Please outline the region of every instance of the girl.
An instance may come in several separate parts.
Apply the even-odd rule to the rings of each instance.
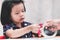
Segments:
[[[40,28],[41,27],[37,24],[30,25],[32,24],[28,22],[25,22],[24,19],[25,18],[24,15],[26,11],[25,6],[23,0],[5,0],[2,5],[1,18],[1,22],[3,26],[3,31],[6,38],[31,38],[32,37],[32,33],[37,33]]]

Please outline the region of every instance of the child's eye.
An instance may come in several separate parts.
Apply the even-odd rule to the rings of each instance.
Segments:
[[[18,14],[20,13],[15,13]]]
[[[22,12],[25,12],[23,9]]]

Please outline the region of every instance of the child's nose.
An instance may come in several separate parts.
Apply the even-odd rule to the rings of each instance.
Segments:
[[[20,17],[24,16],[24,13],[21,12],[19,15]]]

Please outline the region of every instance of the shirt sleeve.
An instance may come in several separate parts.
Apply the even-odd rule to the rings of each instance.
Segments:
[[[3,30],[4,34],[8,29],[11,29],[11,26],[7,25],[3,26]]]
[[[9,38],[6,34],[6,31],[12,28],[10,27],[12,26],[6,25],[4,26],[3,27],[3,33],[6,39]]]

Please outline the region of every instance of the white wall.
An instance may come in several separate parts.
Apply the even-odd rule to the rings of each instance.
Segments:
[[[52,7],[52,0],[25,0],[26,8],[27,9],[26,16],[26,20],[31,22],[34,23],[38,23],[43,22],[48,19],[51,19],[52,15],[51,17]]]
[[[41,17],[38,17],[39,13],[39,4],[40,6],[39,0],[25,0],[26,8],[27,12],[26,10],[26,20],[33,23],[38,23],[36,22],[41,20],[36,20]]]
[[[59,16],[60,12],[60,0],[25,0],[26,8],[27,9],[26,16],[26,20],[33,23],[38,23],[42,22],[43,24],[46,20],[53,19],[58,19],[59,18],[60,20],[60,14]]]
[[[0,36],[4,35],[3,34],[3,28],[1,24],[1,21],[0,24]],[[1,13],[1,9],[2,1],[4,0],[0,0],[0,15]]]
[[[60,19],[60,0],[53,0],[53,4],[52,13],[52,18],[54,19],[58,19],[56,18]]]

